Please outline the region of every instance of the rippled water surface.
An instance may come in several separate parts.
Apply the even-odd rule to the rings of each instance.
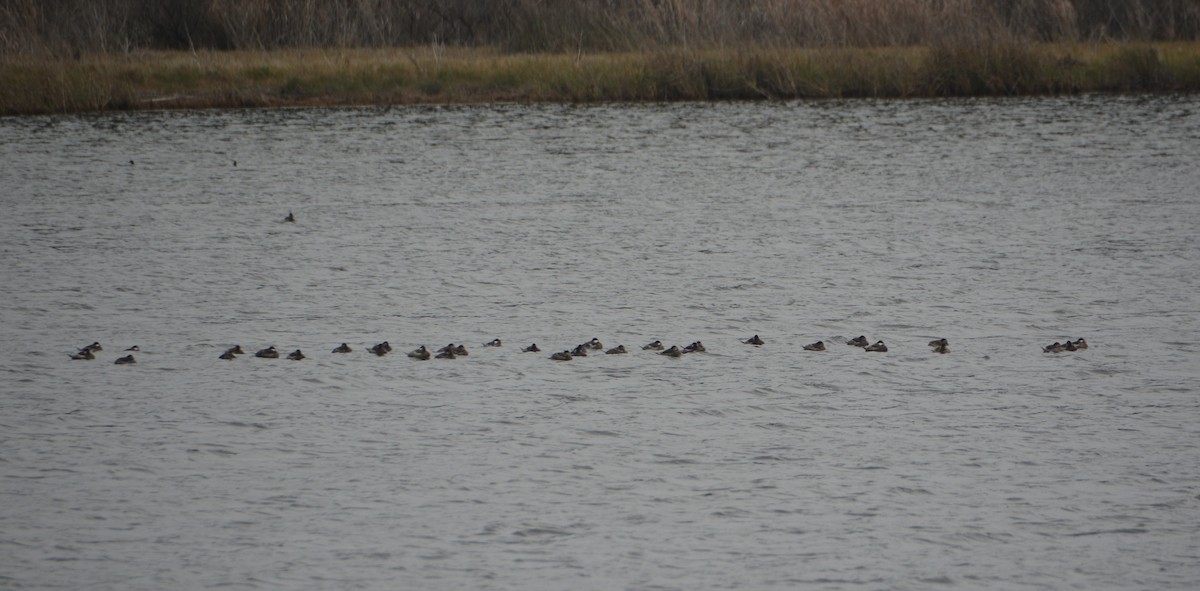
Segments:
[[[1013,100],[479,107],[151,113],[0,119],[0,586],[9,589],[1193,589],[1200,578],[1200,296],[1200,97],[1017,99]],[[594,338],[635,351],[553,363],[547,355]],[[305,351],[307,360],[217,359],[231,345]],[[654,338],[679,346],[701,339],[709,351],[673,359],[639,350]],[[467,358],[420,362],[404,351],[465,342]],[[1085,336],[1089,350],[1047,355],[1041,345]],[[881,355],[840,344],[860,333],[891,348]],[[95,361],[71,361],[68,355],[94,340],[105,345]],[[927,340],[949,338],[950,355],[931,354]],[[396,352],[377,358],[364,349],[386,339]],[[799,350],[819,338],[832,344],[824,354]],[[113,365],[135,343],[137,365]],[[344,340],[355,353],[330,354]],[[740,343],[758,333],[765,347]],[[532,341],[546,352],[520,353]]]

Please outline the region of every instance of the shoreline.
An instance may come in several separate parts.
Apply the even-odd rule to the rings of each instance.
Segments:
[[[620,53],[512,54],[486,48],[460,48],[437,45],[404,48],[249,51],[148,51],[87,54],[74,58],[0,56],[0,116],[143,110],[430,104],[640,102],[1063,95],[1093,93],[1200,93],[1200,42],[1148,42],[1144,43],[1003,43],[900,47],[662,49]]]

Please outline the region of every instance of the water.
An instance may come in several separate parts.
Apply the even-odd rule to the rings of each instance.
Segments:
[[[1191,589],[1200,578],[1200,410],[1197,354],[1200,196],[1200,97],[1087,97],[1001,100],[570,106],[504,106],[150,113],[0,119],[0,495],[0,589],[135,589]],[[635,352],[553,363],[546,356],[594,337]],[[306,361],[216,358],[236,344],[305,351]],[[825,354],[800,351],[804,343],[862,335],[889,344],[885,355],[833,343]],[[702,339],[709,352],[671,360],[639,349],[653,339],[681,345]],[[405,350],[465,342],[468,358],[418,363]],[[1089,350],[1051,356],[1040,346],[1067,338],[1087,337]],[[94,362],[70,361],[68,355],[96,339],[106,347]],[[363,351],[385,339],[397,352],[379,359]],[[925,342],[948,337],[952,354],[933,355]],[[136,366],[111,363],[136,343]],[[343,357],[329,351],[344,340],[358,351]],[[739,343],[756,333],[767,341],[760,349]],[[518,352],[535,341],[544,354]]]

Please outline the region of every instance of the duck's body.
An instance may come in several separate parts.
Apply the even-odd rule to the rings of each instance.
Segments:
[[[469,354],[467,350],[464,345],[460,344],[455,347],[454,351],[456,356],[466,356]]]
[[[622,345],[618,345],[618,346],[607,350],[604,354],[626,354],[627,352],[626,348]]]
[[[347,343],[343,343],[331,351],[333,353],[337,354],[346,353],[351,353],[352,351],[351,347]]]
[[[419,348],[412,351],[407,354],[408,357],[420,360],[427,360],[431,358],[431,354],[423,344]]]
[[[932,348],[936,349],[944,346],[948,346],[948,341],[944,337],[940,339],[936,339],[929,342],[928,345]]]
[[[1063,345],[1063,349],[1066,351],[1075,351],[1078,349],[1073,341],[1067,340]]]
[[[236,354],[235,354],[233,349],[228,349],[219,356],[220,359],[225,360],[231,360],[236,358]]]
[[[645,350],[655,350],[662,351],[664,348],[664,346],[660,339],[653,342],[643,346],[642,349]]]
[[[287,359],[292,360],[301,360],[305,359],[305,355],[303,354],[301,350],[297,349],[287,355]]]
[[[848,345],[855,346],[864,348],[869,346],[869,342],[863,334],[858,337],[850,340],[845,343]]]
[[[1075,347],[1078,349],[1088,349],[1088,344],[1085,339],[1081,337],[1074,342]]]
[[[294,223],[296,220],[294,215],[290,210],[287,216],[286,216],[284,220],[285,222]]]
[[[554,360],[563,361],[570,360],[574,357],[572,355],[569,351],[564,350],[564,351],[557,353],[551,354],[550,359]]]
[[[817,342],[803,346],[803,349],[807,351],[825,351],[826,347],[822,340]]]
[[[124,350],[127,352],[140,352],[140,348],[138,345],[134,345]]]
[[[658,354],[676,358],[680,357],[684,354],[684,350],[680,348],[676,344]]]
[[[683,348],[685,353],[705,352],[707,350],[700,341],[696,341]]]
[[[264,358],[277,359],[279,356],[279,354],[274,346],[271,346],[267,348],[260,350],[255,353],[255,356],[259,358]]]
[[[589,345],[585,344],[581,344],[574,348],[571,352],[572,357],[586,357],[588,354]]]
[[[501,347],[502,343],[500,338],[497,338],[484,344],[485,347]]]
[[[244,350],[239,346],[241,345],[236,345],[228,350],[231,352],[235,355],[241,355],[245,354]]]
[[[389,353],[392,349],[389,342],[385,341],[370,347],[369,352],[381,357]]]
[[[933,348],[933,352],[941,354],[946,354],[950,352],[948,347],[948,343],[944,342]],[[945,341],[945,339],[942,340]]]
[[[1044,352],[1053,353],[1057,353],[1061,352],[1065,350],[1064,346],[1060,342],[1055,342],[1050,345],[1042,348]]]
[[[541,350],[535,343],[531,343],[531,345],[527,347],[522,348],[522,352],[540,352]]]
[[[93,353],[98,352],[104,350],[99,342],[93,342],[93,343],[84,347],[79,350],[82,351],[89,351]]]
[[[455,359],[457,356],[453,348],[442,348],[434,357],[437,359]]]
[[[872,352],[887,352],[888,350],[887,346],[880,340],[874,344],[867,347],[865,347],[865,351]]]
[[[749,339],[743,341],[743,343],[756,346],[760,346],[765,344],[763,340],[761,339],[759,335],[755,334],[754,336]]]
[[[585,345],[594,350],[602,350],[604,347],[602,343],[597,338],[593,338]]]
[[[73,360],[94,360],[95,357],[91,350],[85,348],[74,354],[69,357]]]
[[[115,360],[114,364],[132,364],[136,363],[135,357],[131,354],[126,356],[119,358]]]

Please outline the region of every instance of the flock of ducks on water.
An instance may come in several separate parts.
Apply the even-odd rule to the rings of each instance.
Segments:
[[[588,356],[590,351],[601,351],[605,354],[628,354],[628,350],[622,345],[606,349],[597,337],[575,347],[551,354],[548,358],[558,361],[567,361],[575,358]],[[464,344],[450,344],[433,352],[423,345],[407,354],[408,357],[420,360],[439,359],[453,359],[470,355]],[[705,352],[707,348],[698,340],[684,347],[674,346],[666,348],[660,339],[640,347],[641,349],[677,359],[685,354]],[[1084,337],[1073,341],[1069,339],[1064,343],[1056,342],[1043,348],[1043,352],[1052,353],[1075,351],[1089,348]],[[888,348],[881,339],[872,345],[864,335],[846,341],[846,345],[858,347],[868,352],[887,352]],[[93,360],[102,347],[98,341],[84,347],[70,357],[74,360]],[[945,354],[950,352],[947,338],[931,340],[928,345],[934,353]],[[390,343],[385,341],[368,348],[368,352],[381,357],[393,352]],[[222,352],[218,359],[232,360],[246,353],[239,344]],[[255,352],[254,356],[259,358],[278,359],[280,354],[273,345]],[[807,351],[827,351],[825,341],[817,341],[802,347]],[[333,354],[351,354],[354,350],[345,342],[332,350]],[[766,343],[758,334],[741,342],[754,346],[761,346]],[[299,348],[285,356],[290,360],[302,360],[307,358]],[[115,364],[136,364],[134,356],[130,354],[115,360]],[[542,352],[537,343],[521,348],[522,352]],[[502,347],[502,340],[498,338],[483,344],[484,347]],[[139,346],[135,345],[124,350],[128,352],[140,351]]]

